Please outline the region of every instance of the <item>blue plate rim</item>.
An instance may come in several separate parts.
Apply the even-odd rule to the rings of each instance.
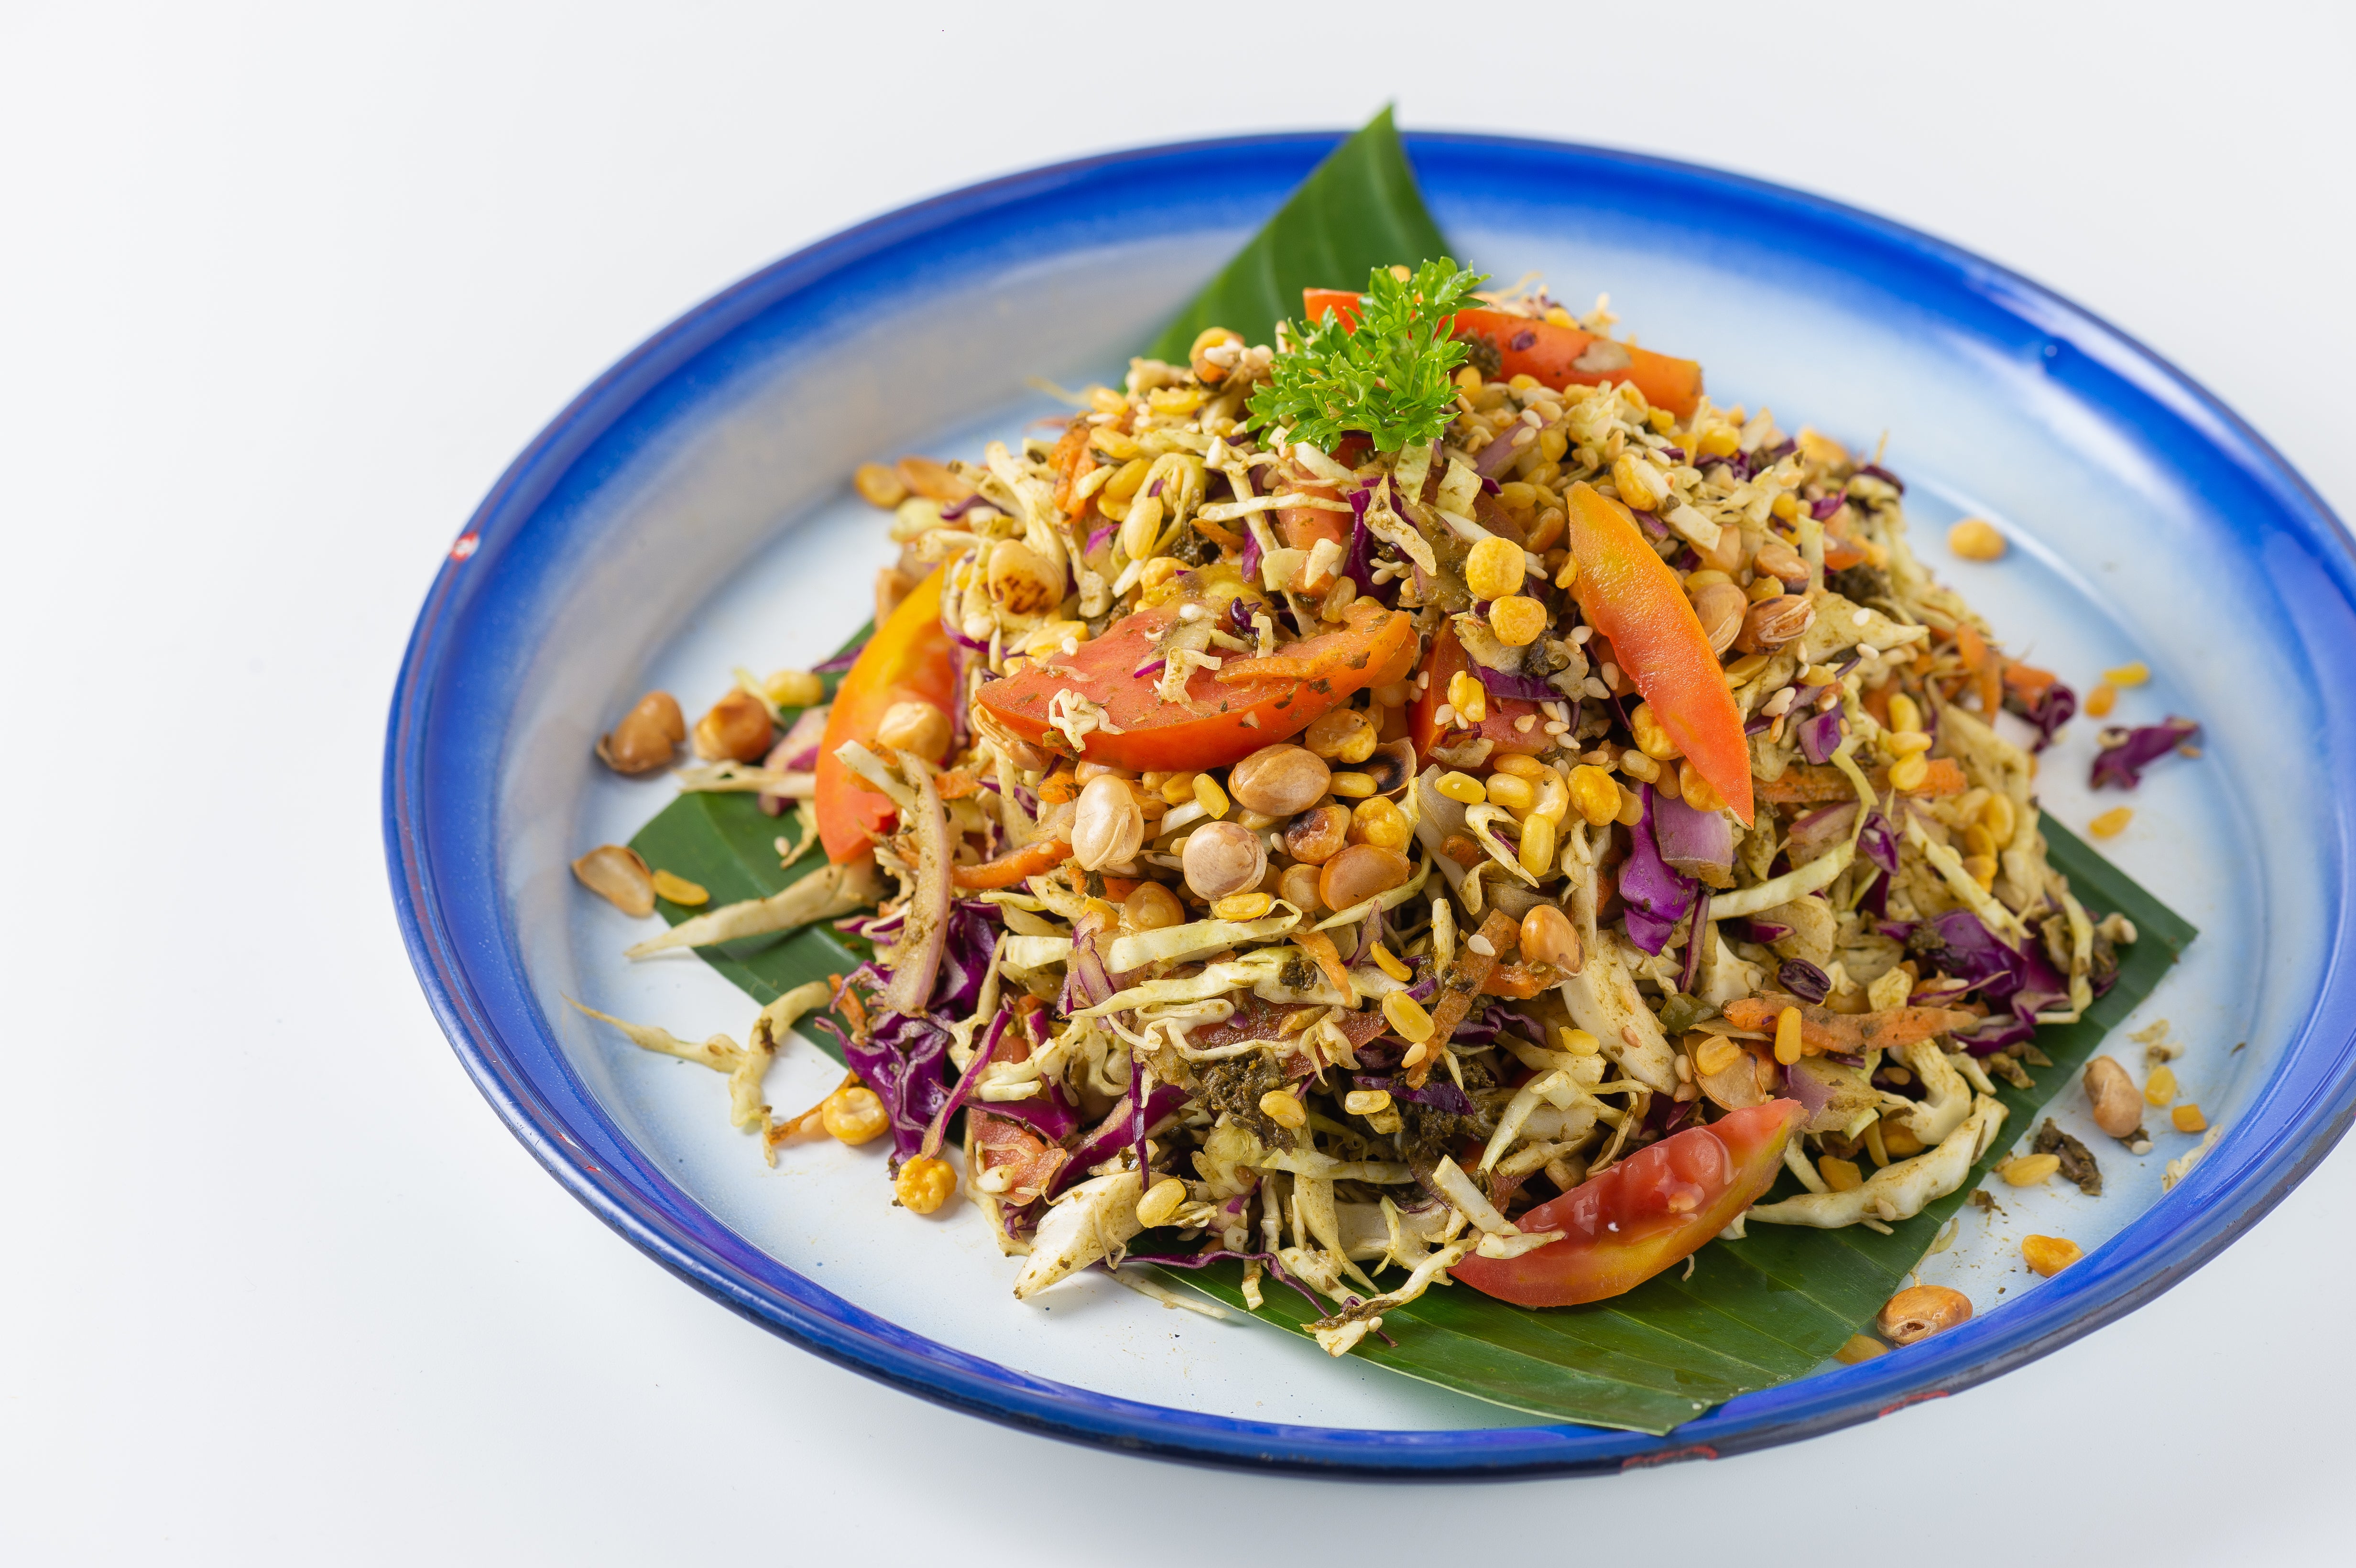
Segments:
[[[1447,1479],[1599,1472],[1742,1452],[1816,1435],[1956,1392],[2045,1354],[2150,1300],[2204,1264],[2267,1211],[2326,1155],[2356,1118],[2356,1037],[2323,1024],[2334,1004],[2356,1000],[2347,954],[2352,891],[2345,856],[2326,885],[2329,933],[2315,1008],[2286,1050],[2280,1071],[2166,1204],[2173,1226],[2151,1225],[2158,1205],[2090,1258],[2006,1309],[1898,1355],[1741,1396],[1662,1437],[1589,1427],[1525,1426],[1419,1432],[1312,1427],[1212,1416],[1098,1393],[1016,1371],[911,1334],[785,1271],[806,1289],[764,1288],[671,1226],[565,1131],[514,1061],[447,932],[419,816],[427,788],[422,737],[445,649],[449,612],[467,561],[525,521],[580,453],[652,387],[755,312],[888,246],[1100,172],[1262,151],[1293,154],[1331,148],[1342,133],[1308,132],[1155,144],[1046,165],[933,196],[831,235],[763,268],[685,312],[598,377],[535,437],[490,489],[436,574],[406,647],[388,720],[382,822],[396,913],[423,990],[466,1071],[519,1141],[584,1205],[657,1261],[731,1310],[834,1362],[948,1407],[1062,1438],[1183,1461],[1323,1475]],[[2325,566],[2342,602],[2356,607],[2356,545],[2319,494],[2245,421],[2185,374],[2132,337],[2042,286],[1959,247],[1848,206],[1753,178],[1667,159],[1570,144],[1456,132],[1408,133],[1409,154],[1581,162],[1725,192],[1808,225],[1845,229],[1896,261],[1958,283],[2048,335],[2047,356],[2071,348],[2190,429],[2264,491]],[[2341,805],[2340,843],[2349,843],[2356,805]]]

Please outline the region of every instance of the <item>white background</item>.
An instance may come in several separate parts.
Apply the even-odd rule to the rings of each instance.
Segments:
[[[1608,1560],[1730,1535],[1749,1560],[2340,1562],[2356,1371],[2343,1324],[2356,1153],[2343,1150],[2219,1261],[2134,1317],[1997,1383],[1804,1446],[1610,1480],[1420,1490],[1216,1476],[1055,1445],[941,1411],[823,1364],[709,1304],[605,1230],[533,1165],[464,1078],[410,977],[387,895],[377,804],[383,721],[402,639],[452,536],[512,454],[601,368],[717,286],[842,225],[969,180],[1107,147],[1253,129],[1355,124],[1394,94],[1404,123],[1583,139],[1720,165],[1880,210],[2013,265],[2106,315],[2208,384],[2271,438],[2344,515],[2356,515],[2344,386],[2356,354],[2351,13],[2346,6],[1044,6],[980,21],[979,7],[711,5],[47,6],[0,9],[0,469],[7,861],[0,1112],[0,1555],[13,1562],[673,1562],[955,1553],[959,1562],[1188,1562],[1307,1541],[1344,1552],[1512,1542]]]

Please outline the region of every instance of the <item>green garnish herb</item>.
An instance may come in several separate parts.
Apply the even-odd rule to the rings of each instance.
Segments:
[[[1273,360],[1269,379],[1248,402],[1255,427],[1288,429],[1291,437],[1332,452],[1347,432],[1363,432],[1383,453],[1439,438],[1451,416],[1457,392],[1450,377],[1467,357],[1467,346],[1443,335],[1441,327],[1487,277],[1460,270],[1446,257],[1425,263],[1405,281],[1380,266],[1371,271],[1354,329],[1331,313],[1313,325],[1287,324],[1290,348]]]

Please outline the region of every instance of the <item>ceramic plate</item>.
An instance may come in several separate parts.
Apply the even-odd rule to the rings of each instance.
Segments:
[[[2163,1194],[2162,1169],[2200,1140],[2169,1133],[2145,1159],[2105,1151],[2106,1195],[2006,1193],[2002,1217],[1966,1216],[1924,1275],[1972,1295],[1972,1321],[1913,1349],[1736,1399],[1664,1437],[1547,1424],[1313,1349],[1262,1324],[1176,1312],[1097,1276],[1016,1304],[1007,1263],[969,1204],[926,1221],[891,1209],[876,1148],[795,1147],[773,1171],[726,1121],[724,1084],[705,1069],[644,1053],[573,1013],[567,997],[692,1038],[744,1030],[752,1005],[695,959],[626,965],[635,923],[573,886],[567,862],[590,845],[625,839],[669,796],[667,783],[623,781],[592,761],[593,740],[643,689],[664,687],[696,711],[727,687],[730,669],[813,663],[865,620],[883,526],[848,490],[852,465],[912,451],[968,455],[1057,410],[1032,383],[1109,379],[1335,144],[1306,134],[1147,149],[1023,174],[918,204],[817,244],[717,294],[616,364],[523,452],[460,536],[419,617],[391,717],[384,817],[395,897],[418,974],[464,1063],[517,1135],[582,1201],[683,1279],[801,1346],[931,1400],[1064,1436],[1177,1456],[1330,1472],[1447,1474],[1585,1470],[1743,1450],[1890,1413],[2016,1367],[2132,1308],[2206,1260],[2281,1197],[2347,1125],[2356,994],[2346,962],[2356,793],[2356,702],[2336,671],[2356,658],[2356,566],[2338,521],[2280,458],[2214,399],[2115,330],[2019,277],[1919,234],[1830,203],[1722,174],[1590,149],[1471,136],[1408,137],[1428,202],[1465,260],[1507,280],[1538,269],[1559,298],[1609,293],[1627,332],[1706,363],[1711,394],[1871,447],[1903,478],[1917,546],[2029,657],[2085,688],[2102,668],[2143,658],[2154,679],[2123,697],[2116,720],[2199,719],[2206,755],[2154,768],[2109,854],[2203,932],[2131,1028],[2165,1016],[2188,1048],[2179,1076],[2222,1133],[2186,1179]],[[2095,725],[2082,718],[2043,762],[2043,804],[2079,828],[2102,806],[2084,788]],[[812,1047],[779,1061],[767,1095],[782,1111],[815,1100],[839,1072]],[[1948,560],[1945,526],[1967,513],[1997,520],[2015,548],[1996,566]],[[2020,1235],[2072,1235],[2090,1255],[2049,1282],[2019,1266]],[[2074,1089],[2054,1114],[2092,1140]]]

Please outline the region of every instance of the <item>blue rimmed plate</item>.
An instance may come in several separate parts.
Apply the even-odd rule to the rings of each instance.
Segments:
[[[2356,702],[2319,673],[2356,656],[2356,566],[2338,521],[2277,455],[2212,398],[2116,331],[2021,279],[1925,237],[1826,202],[1726,175],[1590,149],[1460,135],[1407,138],[1429,202],[1466,260],[1505,278],[1540,269],[1565,298],[1608,290],[1629,329],[1707,364],[1712,394],[1870,446],[1904,477],[1919,549],[2032,658],[2074,677],[2141,657],[2155,677],[2123,696],[2117,720],[2201,719],[2206,755],[2154,769],[2110,854],[2204,932],[2138,1021],[2166,1017],[2189,1051],[2177,1071],[2221,1132],[2171,1191],[2162,1171],[2203,1146],[2169,1133],[2143,1161],[2105,1153],[2106,1196],[2043,1192],[1965,1221],[1924,1275],[1965,1288],[1980,1310],[1968,1325],[1902,1353],[1737,1399],[1662,1438],[1544,1424],[1312,1350],[1263,1327],[1177,1314],[1099,1279],[1072,1282],[1029,1308],[971,1211],[926,1223],[889,1209],[871,1150],[800,1149],[772,1171],[726,1123],[718,1079],[598,1034],[562,1004],[567,996],[687,1035],[744,1029],[750,1006],[695,960],[625,966],[630,922],[573,887],[566,863],[588,845],[623,839],[666,799],[666,786],[618,780],[590,761],[594,734],[651,685],[707,703],[738,666],[807,663],[859,624],[884,542],[845,484],[853,464],[912,450],[968,453],[1054,410],[1031,385],[1108,378],[1334,144],[1313,135],[1253,138],[1119,154],[1000,180],[903,209],[785,259],[701,305],[607,371],[515,461],[458,539],[419,617],[391,717],[384,807],[395,897],[419,976],[469,1072],[534,1155],[610,1224],[700,1289],[812,1350],[942,1403],[1069,1437],[1177,1456],[1329,1472],[1490,1475],[1606,1468],[1785,1442],[1954,1391],[2051,1350],[2167,1288],[2270,1207],[2338,1138],[2356,1101],[2346,963],[2355,804],[2331,790],[2356,752]],[[2104,807],[2084,790],[2092,723],[2045,756],[2043,803],[2072,826]],[[1947,560],[1944,525],[1967,513],[1997,519],[2017,548],[1995,567]],[[2019,1236],[2034,1229],[2079,1239],[2090,1256],[2050,1282],[2019,1268]],[[817,1097],[831,1070],[809,1051],[773,1070],[769,1097],[783,1108]]]

